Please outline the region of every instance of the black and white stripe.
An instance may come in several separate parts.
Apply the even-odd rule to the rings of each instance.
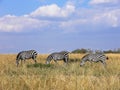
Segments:
[[[105,67],[106,63],[106,60],[108,60],[108,58],[105,54],[101,53],[94,53],[96,54],[91,53],[93,54],[88,54],[82,57],[84,58],[81,59],[80,66],[82,66],[86,63],[85,62],[89,61],[90,62],[101,62]]]
[[[37,60],[36,62],[37,54],[38,53],[34,50],[30,50],[26,51],[23,51],[19,52],[16,58],[16,63],[18,67],[20,59],[22,63],[22,60],[26,61],[24,60],[28,59],[33,59],[36,64]]]
[[[60,52],[56,52],[49,55],[46,60],[46,64],[49,64],[52,59],[57,63],[57,61],[62,60],[66,63],[67,63],[69,58],[68,53],[70,52],[66,51],[62,51]]]

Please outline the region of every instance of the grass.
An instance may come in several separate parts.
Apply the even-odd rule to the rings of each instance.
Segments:
[[[82,67],[79,65],[81,57],[85,55],[81,54],[70,54],[70,59],[68,65],[65,66],[62,61],[58,62],[60,64],[59,65],[55,63],[52,60],[51,64],[47,65],[45,64],[45,60],[47,56],[48,55],[39,55],[37,58],[37,64],[34,64],[33,60],[28,60],[24,63],[21,65],[20,63],[19,67],[16,67],[15,61],[16,55],[0,55],[0,90],[120,90],[120,54],[108,54],[109,60],[107,60],[107,68],[105,69],[102,65],[101,63],[92,63],[92,64],[88,62]]]

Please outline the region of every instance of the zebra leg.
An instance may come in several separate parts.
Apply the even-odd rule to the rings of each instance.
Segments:
[[[59,65],[57,61],[58,60],[54,60],[55,63]]]
[[[35,63],[37,63],[37,60],[35,60]]]
[[[65,57],[64,62],[65,65],[68,64],[68,57]]]
[[[46,60],[46,64],[50,64],[50,63],[52,59],[48,58]]]
[[[46,60],[46,64],[50,64],[51,60],[53,59],[52,55],[49,55]]]
[[[92,61],[88,61],[90,62],[90,65],[91,67],[93,62]]]
[[[106,62],[104,61],[100,61],[103,65],[106,69]]]
[[[18,68],[19,62],[21,60],[16,60],[16,64]]]
[[[24,65],[25,63],[25,58],[24,60]]]
[[[50,61],[46,61],[46,64],[50,64]]]
[[[80,67],[84,65],[85,63],[86,62],[82,60],[80,63]]]
[[[32,59],[34,60],[35,64],[37,63],[36,56],[33,56]]]
[[[21,64],[22,66],[22,61],[23,61],[21,58]],[[24,59],[24,61],[25,61],[25,60]]]
[[[65,61],[67,64],[69,59],[68,55],[65,57]]]
[[[36,59],[35,59],[33,59],[36,65],[37,61]]]

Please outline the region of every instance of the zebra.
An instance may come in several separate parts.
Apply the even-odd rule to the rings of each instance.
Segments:
[[[49,55],[46,60],[46,64],[50,64],[51,60],[54,60],[57,64],[57,61],[62,60],[65,62],[63,63],[67,63],[69,58],[69,54],[68,56],[69,52],[67,51],[62,51],[60,52],[55,52]]]
[[[90,54],[86,54],[86,55],[82,57],[80,64],[80,66],[83,66],[84,65],[86,61],[93,62],[101,62],[105,67],[106,65],[106,60],[110,59],[104,54],[102,53],[92,53]]]
[[[26,61],[24,60],[29,59],[33,59],[35,63],[37,63],[36,58],[37,58],[37,54],[39,54],[34,50],[29,50],[25,51],[22,51],[17,54],[16,60],[17,68],[19,64],[20,59],[22,64],[22,60]]]

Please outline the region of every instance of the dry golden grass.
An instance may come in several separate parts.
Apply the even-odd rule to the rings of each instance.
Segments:
[[[70,61],[68,65],[64,66],[62,61],[59,62],[59,65],[58,65],[53,62],[51,62],[51,65],[45,65],[45,60],[47,56],[48,55],[39,55],[37,59],[38,63],[39,64],[33,64],[35,63],[31,60],[26,61],[26,63],[20,64],[19,67],[16,67],[15,61],[16,55],[0,55],[0,90],[120,90],[120,54],[108,54],[109,60],[107,60],[107,68],[105,69],[102,65],[101,63],[95,63],[91,64],[88,62],[82,67],[79,66],[80,60],[83,55],[84,54],[70,54]]]

